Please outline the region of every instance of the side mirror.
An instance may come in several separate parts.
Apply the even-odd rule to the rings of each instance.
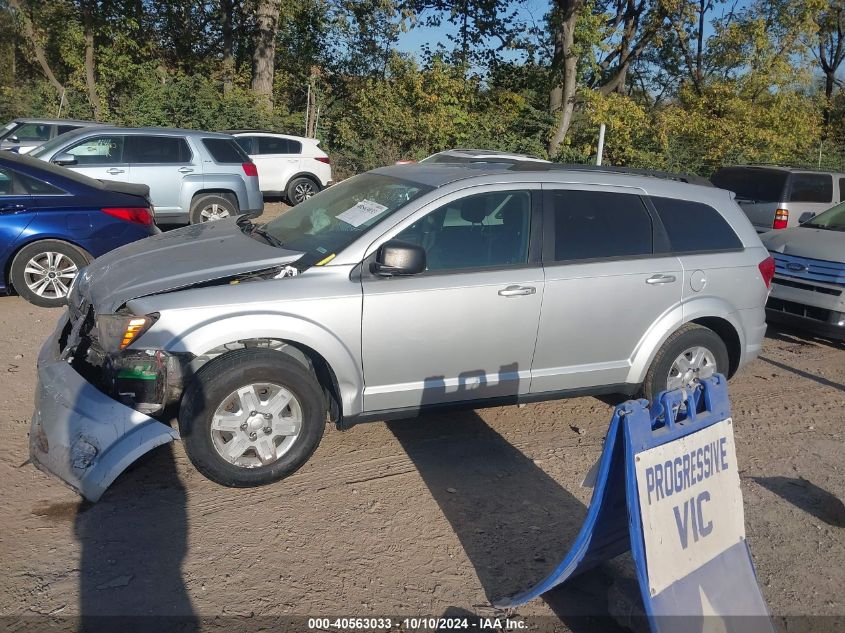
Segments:
[[[13,136],[9,136],[6,140],[9,142],[14,143],[18,143],[20,142],[19,139],[16,135],[11,135]]]
[[[54,157],[51,162],[57,165],[64,166],[77,164],[77,158],[69,153],[61,153]]]
[[[371,272],[380,276],[387,277],[418,274],[424,271],[426,267],[426,259],[425,250],[420,246],[396,240],[391,240],[382,245],[377,252],[376,259],[371,265]]]
[[[815,217],[816,213],[815,213],[811,211],[807,211],[807,212],[802,213],[799,218],[799,224],[801,224],[805,223],[809,221]]]

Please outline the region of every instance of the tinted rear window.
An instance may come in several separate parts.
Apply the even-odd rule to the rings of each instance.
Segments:
[[[210,138],[205,138],[201,141],[211,155],[215,162],[222,164],[241,164],[250,160],[248,156],[234,139]]]
[[[653,253],[651,218],[639,197],[635,195],[618,193],[572,190],[549,191],[544,205],[554,213],[554,232],[555,236],[554,261],[634,256]]]
[[[759,202],[777,202],[782,201],[785,194],[785,186],[788,173],[784,171],[758,168],[729,167],[721,169],[714,174],[711,180],[715,186],[734,192],[739,200]]]
[[[258,143],[258,154],[300,154],[302,150],[302,146],[300,142],[288,139],[262,136],[257,137]]]
[[[742,243],[724,218],[713,208],[708,205],[696,202],[656,197],[651,198],[660,218],[667,231],[671,247],[674,252],[733,250],[742,248]]]
[[[74,125],[57,125],[57,135],[61,135],[67,132],[79,129],[80,126]]]
[[[125,140],[125,149],[124,160],[131,163],[142,164],[164,164],[189,162],[191,158],[191,152],[185,139],[180,137],[128,135]]]
[[[790,189],[789,202],[809,202],[828,203],[832,201],[833,191],[832,180],[832,176],[828,174],[792,173],[790,180]]]

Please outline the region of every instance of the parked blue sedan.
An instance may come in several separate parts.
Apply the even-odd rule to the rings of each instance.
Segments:
[[[48,307],[59,306],[65,303],[71,284],[79,269],[97,257],[115,248],[157,233],[147,185],[99,181],[42,161],[3,151],[0,155],[0,293],[9,293],[12,289],[32,304]]]

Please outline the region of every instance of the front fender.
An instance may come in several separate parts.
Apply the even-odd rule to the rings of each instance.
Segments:
[[[178,311],[169,312],[164,311],[156,325],[131,347],[161,349],[175,353],[188,353],[198,357],[222,345],[246,339],[267,338],[282,340],[309,347],[324,358],[336,376],[341,397],[344,415],[355,415],[362,412],[363,376],[360,358],[360,326],[349,330],[357,333],[357,337],[348,342],[338,337],[336,333],[304,317],[275,312],[251,312],[216,318],[212,315],[186,329]]]

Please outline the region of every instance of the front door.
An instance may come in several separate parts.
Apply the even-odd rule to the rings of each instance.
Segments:
[[[391,238],[424,246],[427,257],[427,271],[416,276],[380,278],[364,270],[363,295],[362,352],[365,383],[364,407],[367,412],[398,409],[411,411],[427,405],[490,398],[513,399],[530,389],[530,372],[543,293],[543,274],[539,261],[539,232],[531,230],[537,218],[533,203],[539,191],[527,188],[516,190],[512,187],[459,197],[417,217],[415,222]]]
[[[654,233],[651,216],[640,196],[642,191],[628,188],[570,189],[544,185],[545,240],[543,256],[546,286],[532,375],[531,393],[564,391],[625,383],[638,347],[661,316],[674,309],[680,314],[683,273],[679,260],[672,255],[654,255]]]
[[[67,166],[73,170],[95,179],[130,182],[130,169],[124,154],[124,137],[120,135],[113,135],[109,134],[89,137],[65,150],[61,150],[54,158],[62,154],[69,154],[74,157],[76,163]]]

